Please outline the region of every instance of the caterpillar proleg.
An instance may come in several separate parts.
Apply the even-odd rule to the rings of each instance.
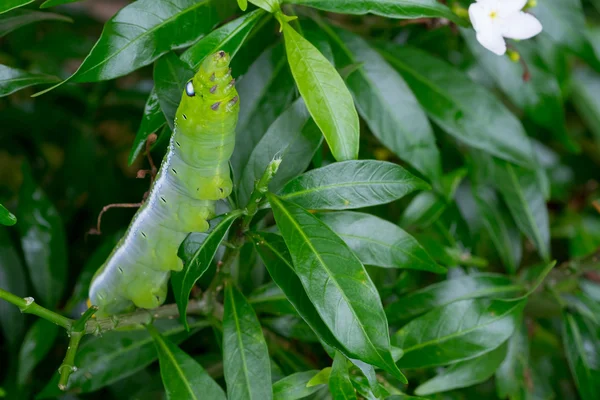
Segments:
[[[230,195],[232,188],[229,166],[229,160],[234,149],[235,133],[239,110],[239,99],[229,67],[230,57],[226,52],[219,51],[204,60],[195,76],[186,83],[175,118],[174,129],[167,154],[162,163],[147,199],[135,215],[126,233],[104,264],[94,276],[90,289],[90,302],[99,307],[98,315],[112,315],[129,311],[136,307],[150,309],[157,307],[165,301],[170,272],[182,270],[183,265],[177,254],[178,248],[189,232],[203,232],[209,229],[208,220],[215,216],[215,202]]]

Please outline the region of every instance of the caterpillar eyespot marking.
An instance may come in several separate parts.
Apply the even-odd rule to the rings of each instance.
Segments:
[[[166,299],[170,271],[181,271],[181,259],[177,258],[178,249],[189,232],[208,228],[208,220],[215,216],[215,203],[231,194],[232,184],[228,166],[235,142],[234,138],[239,109],[236,105],[239,100],[229,66],[230,58],[226,52],[218,51],[204,60],[193,78],[185,83],[177,111],[171,143],[146,199],[134,217],[126,233],[104,264],[93,277],[90,289],[90,302],[100,308],[96,314],[98,318],[129,312],[133,308],[156,308]],[[198,220],[197,215],[202,215],[203,220]]]
[[[193,84],[193,83],[190,79],[186,85],[185,90],[186,94],[190,97],[196,96],[195,95],[195,90]]]

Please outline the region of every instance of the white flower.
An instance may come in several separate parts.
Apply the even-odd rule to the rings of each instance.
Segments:
[[[506,44],[504,38],[515,39],[528,39],[538,34],[542,31],[542,24],[532,15],[521,11],[527,3],[527,0],[477,0],[477,2],[471,4],[469,8],[469,15],[473,26],[477,34],[476,36],[481,45],[498,55],[503,55],[506,51]]]

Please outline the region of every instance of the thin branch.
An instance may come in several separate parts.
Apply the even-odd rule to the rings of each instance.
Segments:
[[[19,308],[22,313],[26,313],[36,315],[56,324],[64,328],[68,331],[70,331],[73,325],[74,321],[55,312],[49,310],[37,304],[32,297],[22,298],[0,288],[0,299],[3,299],[13,304]]]

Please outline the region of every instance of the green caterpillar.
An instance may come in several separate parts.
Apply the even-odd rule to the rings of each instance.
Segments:
[[[125,235],[93,278],[89,293],[91,303],[99,307],[98,316],[118,314],[131,310],[135,307],[151,309],[163,304],[167,293],[167,284],[171,271],[179,271],[184,267],[177,254],[180,245],[189,232],[203,232],[209,229],[208,220],[215,216],[215,204],[217,200],[226,198],[232,192],[232,182],[230,178],[229,161],[234,149],[235,133],[239,110],[239,99],[229,67],[230,57],[226,52],[219,51],[204,60],[195,76],[186,85],[176,114],[174,131],[170,141],[168,153],[162,163],[147,199],[134,217]]]

